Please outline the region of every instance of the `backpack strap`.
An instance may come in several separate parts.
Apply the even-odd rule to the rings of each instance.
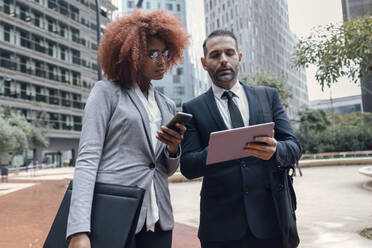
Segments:
[[[273,121],[273,115],[272,111],[271,104],[269,104],[269,100],[267,96],[265,87],[263,86],[256,86],[255,89],[255,91],[259,99],[259,101],[262,107],[264,120],[264,123],[271,122]],[[294,171],[294,165],[290,165],[288,169],[289,169],[288,171],[289,173],[292,168],[292,174],[290,175],[292,178]]]
[[[262,107],[263,112],[264,120],[265,123],[274,121],[273,120],[273,117],[272,110],[269,104],[269,101],[267,96],[266,91],[264,86],[256,86],[255,89],[255,91],[259,99],[260,103]]]

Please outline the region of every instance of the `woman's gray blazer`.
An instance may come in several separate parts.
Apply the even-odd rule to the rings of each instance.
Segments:
[[[67,237],[77,232],[90,232],[91,207],[95,181],[99,182],[116,184],[138,186],[146,190],[146,192],[141,210],[136,232],[140,231],[144,224],[146,217],[146,211],[148,203],[148,194],[153,179],[159,211],[159,224],[163,230],[171,230],[174,224],[167,178],[176,171],[179,164],[179,158],[170,158],[165,155],[165,145],[159,141],[154,152],[151,140],[149,121],[146,111],[141,101],[132,88],[121,88],[112,82],[108,81],[98,81],[92,89],[87,101],[84,112],[83,123],[73,182],[73,189],[67,228]],[[173,101],[155,90],[155,97],[162,116],[162,125],[166,124],[174,115],[176,110]]]

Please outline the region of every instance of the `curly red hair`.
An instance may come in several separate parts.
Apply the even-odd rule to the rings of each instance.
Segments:
[[[179,62],[183,60],[183,53],[189,42],[189,37],[180,20],[174,15],[164,10],[160,9],[147,13],[139,9],[135,9],[133,13],[119,18],[109,24],[106,29],[103,37],[100,43],[98,51],[98,61],[107,79],[112,80],[118,83],[122,86],[129,86],[137,80],[144,59],[147,54],[147,42],[150,37],[158,37],[164,41],[170,53],[170,58],[167,64],[169,69]]]

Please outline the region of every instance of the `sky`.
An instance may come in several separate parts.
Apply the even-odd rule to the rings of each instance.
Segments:
[[[343,21],[342,16],[342,7],[341,0],[288,0],[288,12],[291,31],[296,34],[300,38],[309,36],[312,28],[319,25],[325,25],[331,23],[340,23]],[[361,94],[360,88],[359,84],[352,83],[349,79],[345,78],[340,79],[330,90],[326,87],[324,88],[324,92],[321,91],[321,88],[315,78],[316,68],[314,65],[306,69],[309,100],[325,99],[329,99],[331,94],[333,98],[355,95]]]

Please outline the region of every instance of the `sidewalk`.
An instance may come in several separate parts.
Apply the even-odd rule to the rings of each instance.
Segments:
[[[0,247],[9,248],[24,248],[36,247],[41,248],[47,235],[65,191],[69,180],[65,179],[61,180],[48,180],[40,181],[31,179],[32,186],[1,196],[0,197]],[[173,235],[173,248],[199,248],[200,246],[197,237],[197,229],[184,224],[176,223]],[[19,180],[10,180],[10,183],[4,184],[0,184],[3,188],[6,185],[12,187],[19,184]]]
[[[17,175],[15,172],[10,173],[8,177],[9,179],[18,180],[54,180],[69,179],[73,179],[74,167],[62,167],[60,168],[36,169],[36,170],[32,169],[19,171]]]
[[[362,187],[367,183],[371,182],[371,178],[361,174],[357,171],[363,166],[333,166],[329,167],[315,167],[302,169],[303,175],[295,177],[294,184],[297,196],[297,221],[301,242],[299,248],[372,248],[372,241],[360,236],[358,232],[367,227],[372,227],[372,192]],[[171,184],[170,188],[175,217],[180,222],[193,226],[198,226],[199,208],[198,204],[201,182],[183,183]]]
[[[367,190],[363,186],[372,182],[370,177],[363,175],[358,172],[362,166],[338,166],[303,168],[303,177],[296,177],[294,181],[298,204],[297,217],[299,232],[301,240],[300,248],[372,248],[372,240],[365,239],[358,234],[363,228],[372,227],[372,192]],[[41,247],[62,198],[66,185],[69,180],[64,178],[72,177],[72,168],[64,168],[66,174],[60,173],[59,169],[51,169],[45,173],[40,171],[39,177],[32,178],[25,175],[11,176],[9,184],[0,184],[0,187],[13,187],[13,182],[21,183],[33,183],[34,185],[24,189],[5,195],[0,196],[0,247],[12,248],[27,247]],[[201,181],[183,183],[170,183],[170,190],[176,224],[174,232],[173,248],[200,248],[199,242],[196,236],[199,219],[199,205]],[[61,180],[35,180],[35,178],[41,178],[45,179],[59,177]],[[23,177],[29,180],[18,180]]]

